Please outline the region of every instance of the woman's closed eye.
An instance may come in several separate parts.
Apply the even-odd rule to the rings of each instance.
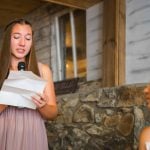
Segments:
[[[23,35],[16,33],[18,34],[13,34],[13,38],[16,39],[20,39],[22,36]],[[28,41],[32,39],[32,35],[28,34],[24,36],[27,41],[28,39]]]
[[[32,38],[33,37],[29,34],[30,35],[26,35],[25,38],[27,40],[31,40]]]
[[[13,37],[14,39],[18,39],[22,36],[18,34],[14,34]]]

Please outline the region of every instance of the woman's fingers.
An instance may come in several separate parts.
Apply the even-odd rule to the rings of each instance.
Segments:
[[[32,96],[32,99],[35,104],[36,104],[37,108],[40,108],[46,105],[46,99],[44,95],[44,94],[37,93],[36,95]]]

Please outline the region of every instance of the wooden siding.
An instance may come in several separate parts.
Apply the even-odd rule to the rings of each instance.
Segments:
[[[102,27],[103,21],[103,2],[100,3],[95,5],[91,7],[86,10],[86,22],[87,28],[86,26],[87,32],[87,37],[86,35],[87,41],[87,77],[87,81],[101,79],[102,77],[102,39],[103,25]]]
[[[32,23],[34,30],[34,41],[35,45],[36,53],[38,60],[39,61],[43,63],[48,64],[50,67],[50,61],[51,57],[50,52],[51,48],[50,50],[51,43],[50,36],[51,32],[50,25],[51,24],[50,21],[49,10],[51,7],[51,5],[44,5],[40,7],[32,12],[28,15],[25,16],[26,19],[30,20],[31,24]]]
[[[127,16],[126,20],[127,24],[126,31],[126,67],[126,83],[133,83],[150,82],[150,1],[148,0],[134,0],[130,1],[128,0],[126,1],[127,9]]]

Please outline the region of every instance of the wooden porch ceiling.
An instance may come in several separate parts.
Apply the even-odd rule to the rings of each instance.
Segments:
[[[27,14],[33,10],[37,8],[41,5],[45,3],[53,3],[65,6],[67,6],[81,9],[85,9],[103,0],[85,0],[81,1],[75,0],[1,0],[0,9],[0,28],[4,26],[11,20],[15,18],[18,18],[23,16]]]
[[[31,11],[36,8],[40,6],[43,3],[39,0],[1,0],[0,9],[0,28],[7,24],[9,21],[15,18],[18,18],[23,16]]]
[[[91,6],[103,0],[81,0],[83,1],[77,0],[45,0],[45,1],[58,4],[67,6],[81,9],[86,9]]]

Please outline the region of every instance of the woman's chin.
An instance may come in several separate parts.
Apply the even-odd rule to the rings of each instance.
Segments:
[[[19,59],[17,60],[21,60],[25,58],[25,55],[20,55],[22,54],[14,56],[14,58]]]

